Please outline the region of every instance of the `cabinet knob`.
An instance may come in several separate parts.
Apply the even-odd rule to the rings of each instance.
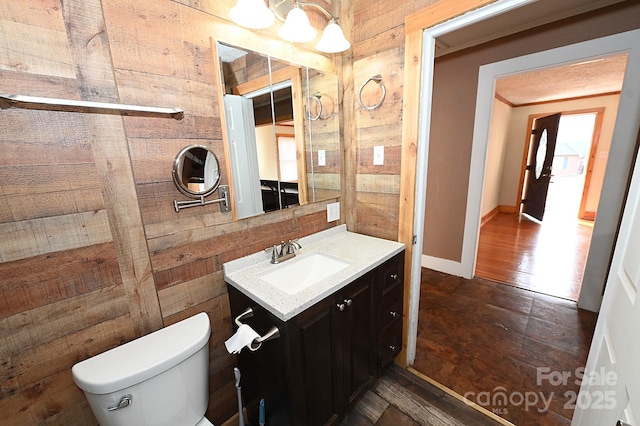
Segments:
[[[396,273],[392,274],[390,274],[390,277],[394,280],[396,280],[398,278],[398,274]]]
[[[400,315],[398,313],[394,311],[390,311],[389,313],[392,318],[396,318]]]
[[[344,311],[346,307],[350,307],[352,304],[352,299],[344,299],[342,303],[339,303],[336,305],[339,310],[340,311]]]
[[[398,348],[398,346],[394,345],[390,345],[389,348],[392,352],[397,350]]]

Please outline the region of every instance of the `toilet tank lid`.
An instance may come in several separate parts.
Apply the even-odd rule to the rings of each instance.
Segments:
[[[205,346],[208,342],[210,335],[210,324],[208,315],[203,312],[196,315],[107,351],[73,365],[72,371],[74,382],[84,391],[95,394],[106,394],[126,388],[151,378],[165,371],[183,361]]]

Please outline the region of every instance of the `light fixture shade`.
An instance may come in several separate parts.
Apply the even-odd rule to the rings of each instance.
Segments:
[[[288,13],[284,24],[279,31],[279,36],[285,40],[292,42],[308,42],[314,39],[317,34],[316,30],[312,27],[306,14],[298,4],[292,9]]]
[[[254,29],[259,29],[266,28],[274,24],[275,20],[275,17],[272,11],[268,8],[263,0],[238,0],[235,6],[231,8],[229,15],[232,21],[237,24],[244,27]]]
[[[325,53],[338,53],[347,50],[351,46],[350,42],[346,39],[340,26],[332,19],[327,26],[326,26],[320,39],[316,45],[316,49]]]

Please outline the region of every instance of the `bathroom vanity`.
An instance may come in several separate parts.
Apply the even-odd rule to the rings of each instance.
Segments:
[[[265,398],[267,424],[288,425],[332,424],[348,411],[355,399],[365,391],[402,350],[402,332],[404,244],[348,232],[343,225],[299,240],[302,248],[294,258],[278,265],[270,264],[270,254],[259,253],[225,264],[225,276],[228,286],[232,318],[240,318],[236,323],[248,324],[260,335],[270,334],[271,339],[264,341],[256,351],[244,348],[238,356],[244,402],[249,414],[249,422],[256,422],[260,398]]]

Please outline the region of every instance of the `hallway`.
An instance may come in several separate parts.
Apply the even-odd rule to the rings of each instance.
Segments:
[[[593,229],[593,222],[582,221],[575,219],[576,215],[567,215],[565,210],[556,208],[547,210],[543,224],[519,214],[499,213],[481,227],[479,241],[475,275],[528,290],[574,301],[578,300],[590,241]]]
[[[459,394],[467,396],[483,407],[518,425],[568,425],[573,414],[571,397],[579,391],[576,381],[585,363],[597,316],[593,313],[577,309],[576,303],[479,278],[469,280],[422,268],[422,275],[416,359],[413,368]],[[556,372],[569,375],[569,380],[556,386],[544,376]]]

